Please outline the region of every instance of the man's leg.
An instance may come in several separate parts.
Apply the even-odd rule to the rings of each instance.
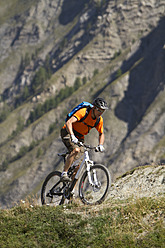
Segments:
[[[70,153],[67,158],[64,167],[64,169],[61,176],[61,181],[65,182],[69,182],[73,181],[78,170],[80,166],[79,164],[75,169],[74,174],[73,172],[72,178],[69,178],[67,174],[67,172],[70,167],[74,161],[74,160],[78,158],[79,154],[83,153],[84,152],[84,148],[82,146],[81,148],[72,143],[71,140],[70,136],[65,129],[62,129],[61,132],[61,137],[63,142],[67,148]],[[75,186],[73,190],[72,189],[73,197],[74,199],[74,194]],[[80,142],[84,142],[84,140],[80,140]]]
[[[80,148],[78,148],[76,147],[68,156],[67,158],[64,166],[64,170],[62,171],[67,172],[73,162],[75,158],[78,154],[80,152]]]
[[[61,180],[64,182],[71,182],[72,180],[72,179],[68,177],[67,172],[73,162],[77,155],[80,151],[80,148],[75,148],[68,156],[65,163],[63,172],[62,172],[61,176]]]
[[[71,142],[71,140],[70,136],[66,130],[67,129],[62,129],[61,132],[61,137],[64,144],[67,148],[69,152],[69,154],[67,158],[66,159],[65,166],[64,164],[64,169],[61,176],[61,180],[66,182],[68,182],[66,181],[71,182],[71,179],[68,177],[67,172],[74,160],[78,154],[81,150],[79,147]]]
[[[61,180],[67,182],[67,181],[70,182],[72,181],[72,179],[68,177],[67,172],[74,160],[77,155],[80,151],[80,150],[79,148],[75,148],[68,156],[65,163],[64,168],[64,169],[61,176]]]

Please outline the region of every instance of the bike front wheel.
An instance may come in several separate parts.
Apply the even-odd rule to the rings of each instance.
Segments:
[[[90,176],[91,180],[89,180],[89,176],[87,171],[85,171],[80,180],[79,189],[79,196],[83,203],[91,205],[100,204],[104,201],[107,196],[108,193],[111,185],[111,178],[110,174],[108,170],[105,166],[100,164],[95,164],[97,165],[91,166],[90,171]]]
[[[61,182],[60,178],[61,176],[61,172],[57,171],[53,171],[55,172],[51,172],[46,178],[43,184],[41,191],[41,201],[42,205],[51,205],[53,206],[60,205],[64,203],[64,193],[65,183]]]

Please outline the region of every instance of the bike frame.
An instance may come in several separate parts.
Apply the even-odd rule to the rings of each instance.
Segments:
[[[89,183],[93,186],[99,186],[98,180],[97,179],[96,172],[97,171],[93,170],[94,176],[94,182],[96,183],[93,183],[90,172],[90,167],[93,166],[94,162],[91,160],[90,160],[88,151],[86,150],[85,150],[83,155],[79,158],[73,162],[71,166],[73,166],[77,164],[79,164],[80,160],[81,162],[82,157],[83,159],[78,170],[72,183],[70,187],[70,191],[72,191],[76,183],[79,178],[79,176],[82,170],[84,163],[86,166],[87,173],[88,175]]]

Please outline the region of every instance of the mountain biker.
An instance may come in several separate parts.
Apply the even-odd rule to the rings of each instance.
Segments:
[[[88,133],[92,127],[95,127],[99,134],[99,144],[96,148],[97,151],[103,152],[104,150],[103,144],[104,144],[103,120],[102,116],[101,116],[108,107],[106,102],[104,99],[100,98],[96,98],[92,104],[93,106],[89,111],[89,112],[86,118],[81,122],[80,120],[85,116],[86,112],[86,108],[79,109],[78,111],[74,113],[72,117],[68,119],[64,125],[61,130],[61,137],[64,144],[67,148],[69,152],[69,154],[66,160],[64,167],[64,169],[61,175],[61,181],[66,182],[72,182],[71,178],[68,177],[67,172],[74,160],[77,155],[82,151],[80,147],[76,144],[79,142],[84,142],[84,136],[88,134]],[[75,169],[78,170],[79,166]],[[99,118],[99,123],[98,121]],[[96,126],[94,125],[97,124]]]

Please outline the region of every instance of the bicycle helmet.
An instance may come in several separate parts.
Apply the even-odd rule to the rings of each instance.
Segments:
[[[96,98],[92,104],[96,107],[97,107],[104,110],[108,109],[108,106],[106,102],[103,98]]]

